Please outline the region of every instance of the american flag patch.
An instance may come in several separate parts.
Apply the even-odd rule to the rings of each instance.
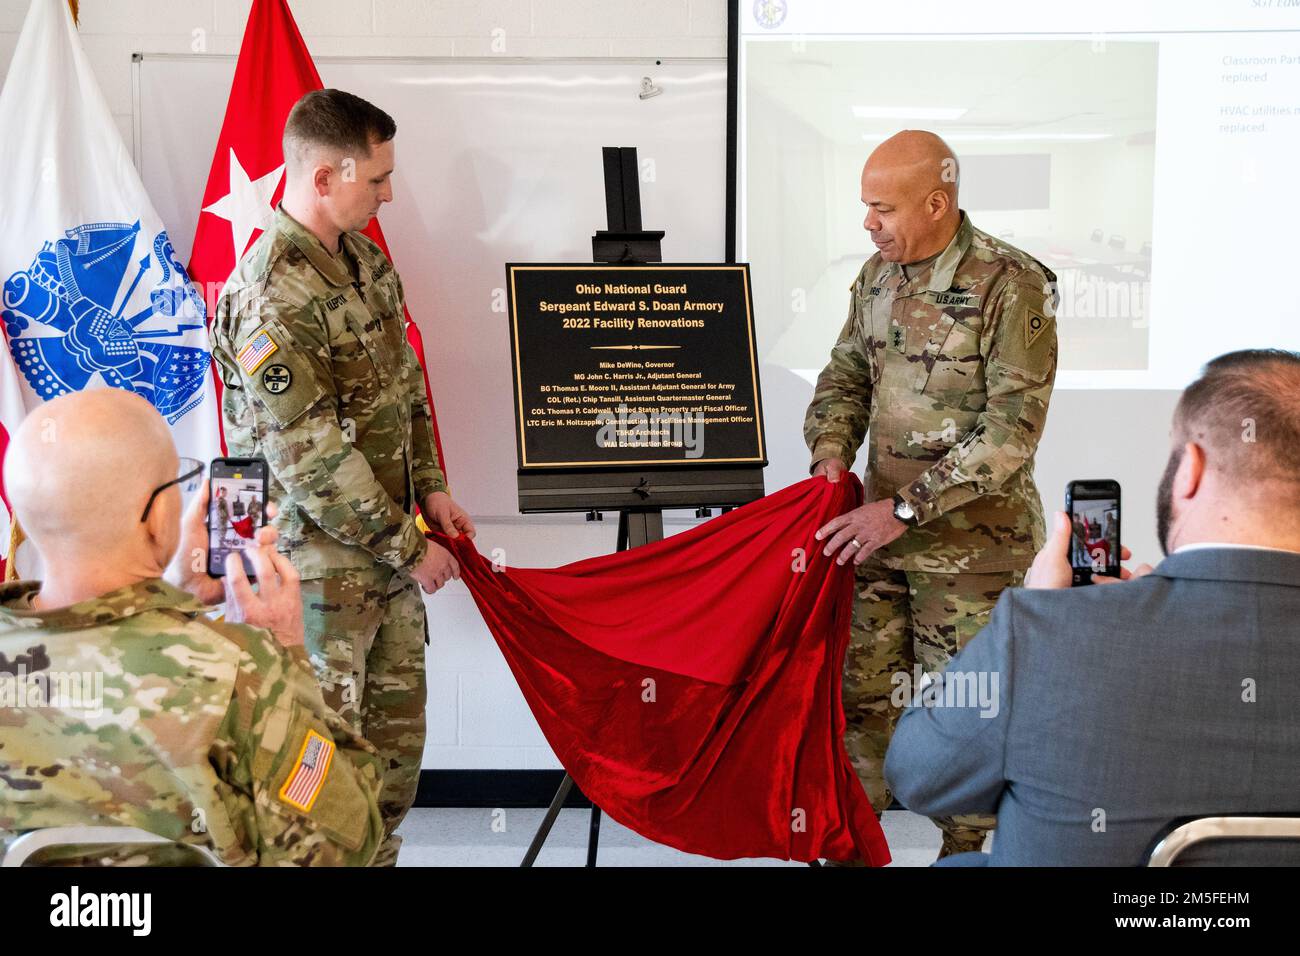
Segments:
[[[308,731],[295,766],[280,791],[279,796],[282,801],[305,812],[309,813],[326,779],[335,749],[335,744],[313,731]]]
[[[272,354],[278,350],[278,346],[267,331],[263,330],[253,337],[238,354],[237,361],[247,374],[253,374]]]

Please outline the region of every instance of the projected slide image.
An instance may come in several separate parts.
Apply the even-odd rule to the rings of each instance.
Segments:
[[[749,44],[745,74],[747,139],[744,208],[748,259],[753,263],[758,314],[769,318],[771,335],[759,337],[769,362],[791,369],[819,369],[845,315],[848,285],[875,248],[863,228],[858,173],[874,145],[903,128],[933,129],[947,140],[960,159],[959,201],[975,226],[1037,257],[1058,276],[1061,370],[1142,370],[1148,366],[1158,43],[1024,37],[992,40],[876,40],[864,38]]]

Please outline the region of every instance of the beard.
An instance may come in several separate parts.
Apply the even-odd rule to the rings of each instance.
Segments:
[[[1175,475],[1181,463],[1184,452],[1184,447],[1180,445],[1171,451],[1166,467],[1158,487],[1157,496],[1157,534],[1164,555],[1169,556],[1169,533],[1173,518],[1172,499],[1172,487]]]

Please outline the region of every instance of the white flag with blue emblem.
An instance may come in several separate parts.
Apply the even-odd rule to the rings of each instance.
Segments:
[[[206,461],[219,451],[218,421],[202,297],[195,291],[147,194],[87,60],[66,0],[32,0],[0,97],[0,299],[6,346],[0,354],[0,422],[8,435],[31,408],[52,397],[84,389],[109,386],[130,390],[148,399],[171,425],[179,454]]]

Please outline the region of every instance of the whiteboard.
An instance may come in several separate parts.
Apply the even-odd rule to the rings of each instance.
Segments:
[[[665,229],[664,261],[721,262],[725,254],[726,61],[719,59],[645,60],[565,60],[322,58],[315,60],[324,85],[353,91],[391,113],[397,124],[394,199],[379,216],[407,293],[408,306],[424,337],[428,369],[453,493],[475,517],[517,517],[513,405],[503,263],[534,261],[591,261],[590,234],[606,227],[601,146],[637,146],[643,169],[641,192],[645,229]],[[142,54],[133,66],[135,157],[139,171],[182,261],[188,261],[198,214],[235,67],[235,57]],[[638,95],[642,76],[650,76],[663,93],[643,101]]]

